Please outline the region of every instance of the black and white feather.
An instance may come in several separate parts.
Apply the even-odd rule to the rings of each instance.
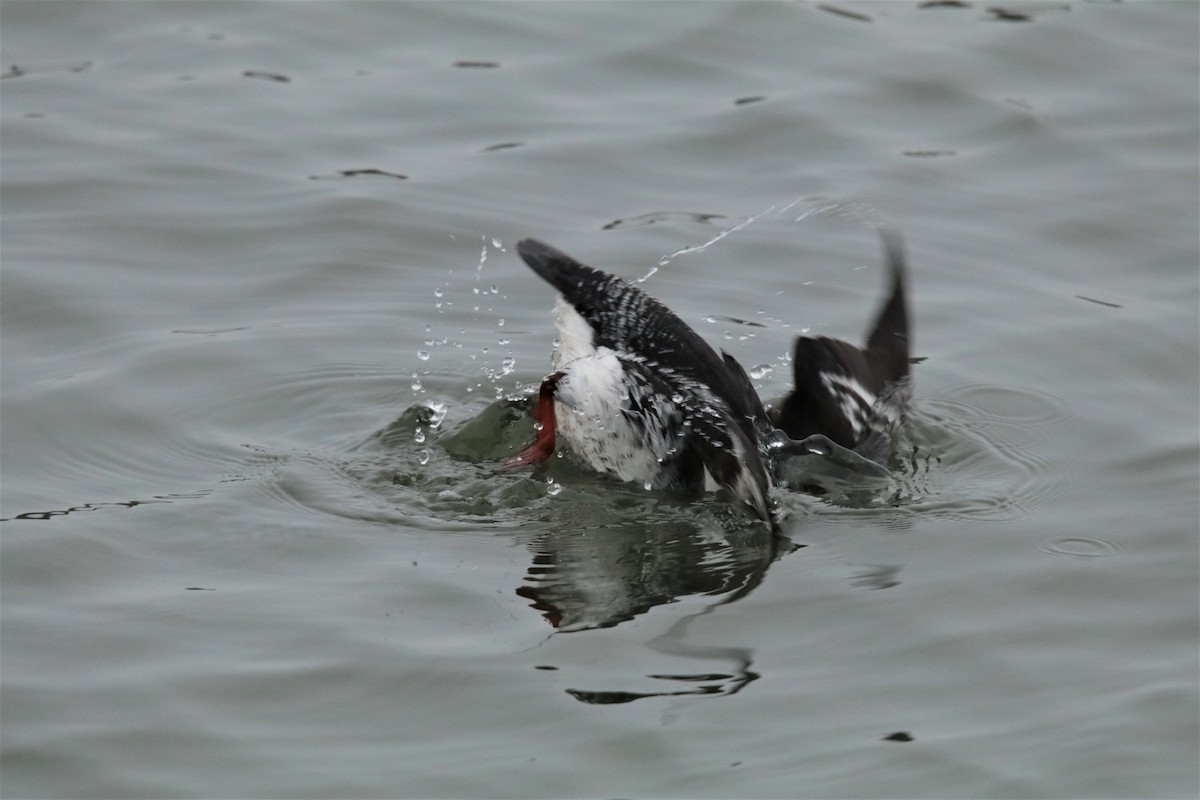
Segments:
[[[554,357],[555,427],[585,464],[619,478],[662,488],[701,489],[723,487],[747,504],[758,516],[774,525],[767,470],[760,449],[760,436],[769,427],[763,407],[743,369],[727,354],[718,355],[699,335],[656,299],[620,278],[581,264],[563,253],[536,240],[526,239],[517,244],[517,251],[527,264],[560,293],[555,310],[560,343]]]
[[[560,434],[580,460],[593,469],[652,487],[695,490],[725,487],[778,531],[769,491],[771,474],[784,472],[790,457],[818,455],[867,476],[887,473],[876,460],[884,457],[909,391],[910,340],[903,249],[897,234],[883,233],[890,285],[862,348],[828,337],[798,337],[793,351],[794,387],[769,418],[742,365],[725,352],[717,353],[698,334],[656,299],[620,278],[582,264],[550,246],[528,238],[515,248],[528,265],[560,293],[554,309],[559,336],[553,371],[542,383],[535,415],[538,421],[534,443],[508,462],[511,467],[540,463],[552,455]]]
[[[897,233],[884,231],[883,237],[889,273],[889,287],[884,301],[874,318],[863,348],[829,337],[799,337],[793,347],[794,388],[784,399],[774,416],[773,422],[792,440],[802,441],[814,436],[823,436],[838,446],[855,450],[869,457],[878,457],[899,420],[900,412],[909,395],[910,337],[906,291],[906,268],[902,244]]]

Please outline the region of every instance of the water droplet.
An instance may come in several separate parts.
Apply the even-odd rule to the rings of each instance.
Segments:
[[[434,296],[438,298],[443,297],[444,293],[444,289],[441,287],[437,287],[434,291]]]
[[[505,318],[501,317],[500,316],[497,323],[498,327],[503,327],[505,323]]]
[[[426,439],[426,435],[424,431],[421,427],[417,427],[414,432],[414,441],[419,444],[424,443]]]
[[[547,486],[547,494],[551,496],[557,496],[562,490],[562,485],[556,482],[552,479],[550,479]]]
[[[494,295],[499,293],[498,292],[498,287],[494,284],[493,283],[490,287],[490,293]]]
[[[651,481],[648,480],[643,483],[643,487],[645,491],[652,491],[653,486]]]
[[[498,344],[503,346],[509,344],[510,340],[506,338],[502,337],[497,340]]]
[[[419,464],[423,466],[428,464],[431,457],[431,452],[427,449],[423,449],[418,452],[417,457]]]
[[[445,417],[449,408],[446,403],[439,401],[427,402],[427,407],[431,412],[429,424],[431,428],[438,428]]]
[[[513,372],[515,368],[516,360],[514,356],[506,356],[503,360],[500,375],[505,376]]]
[[[497,249],[503,250],[502,241],[498,238],[492,238],[492,246]]]
[[[414,379],[411,385],[412,391],[419,392],[423,390],[423,386],[419,379],[414,378]]]
[[[680,394],[677,393],[672,395],[671,400],[673,403],[678,404],[682,403],[684,401],[684,397]]]
[[[430,358],[430,354],[428,351],[420,350],[417,354],[418,359],[422,361],[428,361]]]
[[[749,376],[755,379],[760,379],[771,373],[774,369],[771,365],[764,363],[753,366],[749,371]]]

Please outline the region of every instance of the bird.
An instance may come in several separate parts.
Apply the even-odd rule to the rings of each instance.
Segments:
[[[834,454],[864,467],[863,460],[883,457],[901,412],[911,395],[911,342],[907,294],[907,269],[902,240],[897,232],[885,228],[881,232],[888,271],[888,284],[885,296],[871,322],[863,348],[832,337],[797,337],[792,348],[793,388],[771,414],[773,425],[786,437],[775,436],[781,452]]]
[[[541,381],[533,411],[535,430],[533,443],[505,463],[507,469],[539,464],[551,457],[561,439],[582,463],[594,470],[651,488],[693,491],[724,489],[778,535],[781,526],[770,491],[779,461],[792,456],[816,453],[844,460],[872,462],[854,449],[882,438],[895,414],[879,412],[880,400],[904,395],[893,388],[908,383],[908,324],[902,249],[897,235],[884,235],[891,276],[890,290],[863,348],[828,337],[799,337],[793,348],[794,389],[768,413],[743,367],[725,350],[718,352],[658,299],[620,277],[589,266],[534,238],[519,240],[515,250],[527,265],[558,292],[554,310],[558,341],[550,373]]]

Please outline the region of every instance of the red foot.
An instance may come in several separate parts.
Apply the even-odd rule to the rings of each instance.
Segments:
[[[555,448],[555,430],[556,420],[554,406],[554,393],[557,383],[563,376],[563,372],[554,372],[546,377],[541,385],[537,404],[532,414],[537,424],[533,443],[520,453],[504,462],[502,466],[507,469],[540,464],[551,456]]]

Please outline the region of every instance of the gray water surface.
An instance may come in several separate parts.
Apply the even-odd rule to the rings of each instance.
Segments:
[[[0,538],[0,786],[5,797],[1196,797],[1198,778],[1200,304],[1200,12],[1194,2],[1006,4],[1012,14],[910,3],[47,3],[4,0],[2,14],[2,500]],[[789,389],[791,340],[802,332],[858,339],[882,290],[879,225],[905,233],[912,270],[916,394],[894,483],[821,496],[778,490],[790,545],[779,545],[720,497],[683,498],[615,483],[556,458],[546,473],[498,468],[532,433],[527,396],[550,365],[553,293],[514,256],[516,240],[532,235],[640,284],[748,367],[765,399]]]

